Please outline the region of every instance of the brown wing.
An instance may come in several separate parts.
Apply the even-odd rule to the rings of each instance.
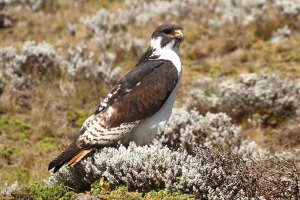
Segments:
[[[110,97],[106,103],[108,105],[98,113],[96,110],[95,114],[101,115],[101,124],[108,128],[116,127],[123,123],[128,123],[144,119],[150,117],[157,112],[168,98],[175,86],[178,80],[178,73],[176,68],[170,61],[162,60],[152,60],[137,66],[121,80],[115,88],[110,93]]]

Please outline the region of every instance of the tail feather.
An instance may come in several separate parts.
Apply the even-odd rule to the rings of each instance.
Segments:
[[[93,149],[87,149],[89,150],[84,150],[80,152],[69,161],[68,160],[68,165],[71,166],[75,165],[77,162],[78,162],[88,154],[93,151],[91,150]]]
[[[73,164],[77,163],[80,160],[91,151],[85,150],[77,146],[75,142],[68,147],[56,158],[51,162],[50,163],[48,167],[48,170],[50,170],[54,168],[54,173],[58,171],[62,166],[72,160],[76,157],[76,159],[71,163]],[[83,151],[83,155],[82,153]],[[86,152],[87,151],[89,152]]]

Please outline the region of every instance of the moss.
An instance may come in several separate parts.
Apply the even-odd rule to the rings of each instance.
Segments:
[[[171,200],[175,199],[182,200],[186,200],[197,199],[192,195],[190,195],[178,193],[167,193],[166,191],[160,190],[162,191],[152,191],[146,194],[144,198],[144,199],[148,200],[152,199],[157,200],[155,199],[159,200],[162,199],[167,200]]]
[[[4,157],[9,158],[13,155],[18,152],[16,148],[8,146],[3,146],[5,147],[1,148],[0,152]]]
[[[115,190],[111,191],[111,192],[108,196],[109,199],[122,199],[131,200],[138,199],[142,199],[142,193],[136,192],[130,192],[128,191],[128,187],[126,186],[122,186],[120,187],[119,187]]]
[[[88,111],[69,111],[67,114],[67,118],[69,123],[76,127],[81,127],[84,121],[91,115],[92,115],[92,112]]]
[[[88,112],[83,112],[75,122],[75,124],[79,127],[81,127],[84,122],[92,113]]]
[[[30,193],[34,195],[35,199],[54,199],[58,199],[65,196],[72,197],[69,199],[75,199],[76,194],[73,192],[68,191],[67,189],[61,186],[57,185],[46,187],[42,185],[38,184],[33,184],[28,187],[29,194]]]
[[[0,127],[3,128],[7,128],[11,126],[13,126],[18,130],[22,131],[23,130],[28,130],[32,127],[31,126],[20,119],[16,117],[12,117],[4,116],[0,118]]]
[[[30,185],[12,192],[11,196],[3,197],[2,198],[0,194],[0,198],[5,200],[14,199],[42,200],[73,200],[78,199],[79,196],[83,196],[87,195],[91,197],[96,197],[102,199],[113,199],[136,200],[142,199],[151,200],[162,200],[160,199],[168,200],[175,199],[184,200],[195,199],[195,197],[191,195],[176,193],[168,193],[163,190],[155,191],[151,191],[147,193],[143,193],[136,191],[128,191],[128,186],[121,186],[116,188],[112,185],[102,179],[93,184],[92,189],[89,194],[78,194],[72,191],[67,188],[60,185],[46,186],[38,183],[34,183]]]
[[[3,115],[5,116],[0,117],[0,133],[7,133],[7,137],[10,139],[16,140],[20,138],[18,137],[13,137],[16,135],[10,133],[28,133],[31,128],[31,126],[19,118],[17,117],[11,117],[7,116]]]
[[[100,198],[107,198],[112,190],[112,189],[114,186],[105,181],[103,180],[105,179],[101,179],[101,180],[94,182],[91,189],[91,194]]]
[[[4,186],[4,183],[12,184],[13,182],[17,181],[19,184],[24,185],[29,183],[32,178],[30,168],[23,167],[22,165],[12,166],[11,164],[10,167],[4,167],[4,171],[1,171],[0,174],[0,179],[2,184],[3,184],[0,188]],[[0,195],[0,199],[2,199],[1,197]]]
[[[44,137],[40,140],[38,141],[36,145],[40,148],[47,151],[53,151],[57,149],[55,141],[55,138],[46,136],[47,137]]]
[[[20,152],[19,149],[16,148],[12,146],[10,146],[4,145],[6,146],[0,147],[0,159],[2,156],[3,160],[1,160],[2,165],[3,164],[6,163],[8,166],[13,164],[14,163],[13,160],[18,158],[19,152]],[[4,161],[6,162],[3,162]]]
[[[101,181],[97,181],[92,185],[91,194],[92,195],[101,199],[125,199],[129,200],[140,199],[171,199],[194,199],[194,196],[190,195],[183,194],[177,193],[168,193],[164,190],[154,191],[150,191],[146,193],[141,192],[137,191],[129,191],[128,187],[124,186],[116,187],[109,183],[103,179],[99,180]]]
[[[28,183],[30,178],[30,172],[28,168],[20,167],[17,169],[16,176],[17,180],[22,183]]]
[[[29,141],[29,134],[27,132],[23,132],[19,134],[19,139],[22,141]]]
[[[73,200],[77,199],[77,194],[63,187],[58,185],[50,186],[46,186],[36,183],[35,183],[19,190],[14,191],[11,195],[12,196],[5,198],[8,199],[20,199],[49,200],[59,200],[57,199],[64,200]]]

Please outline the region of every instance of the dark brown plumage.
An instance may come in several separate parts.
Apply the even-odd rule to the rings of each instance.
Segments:
[[[153,60],[142,64],[137,68],[135,68],[123,78],[111,92],[112,96],[108,102],[108,107],[101,111],[101,115],[103,115],[102,124],[108,128],[116,127],[123,123],[133,122],[142,119],[146,118],[151,116],[159,110],[173,89],[177,82],[178,78],[178,73],[175,67],[170,61],[160,60]],[[108,114],[109,108],[113,108],[114,110],[113,116]],[[168,79],[165,78],[166,74],[168,75]],[[95,114],[100,113],[96,111]]]

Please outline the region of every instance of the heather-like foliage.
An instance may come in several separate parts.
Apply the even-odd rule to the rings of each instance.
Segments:
[[[202,112],[213,111],[219,111],[226,112],[236,120],[240,120],[244,117],[255,113],[266,114],[266,118],[261,123],[267,124],[273,122],[267,121],[274,115],[283,119],[288,116],[294,115],[298,115],[300,92],[300,81],[283,78],[277,74],[242,74],[238,80],[227,80],[217,84],[213,79],[206,79],[197,81],[187,95],[188,97],[185,104],[186,108],[196,108]]]
[[[156,146],[137,147],[132,143],[128,148],[120,147],[118,149],[110,148],[103,149],[95,154],[93,159],[89,158],[82,162],[81,166],[73,169],[65,169],[57,174],[53,175],[50,179],[50,183],[55,183],[59,182],[79,189],[88,183],[84,182],[93,181],[102,176],[107,178],[108,181],[116,185],[124,184],[129,186],[129,188],[135,189],[148,190],[156,188],[162,188],[166,187],[169,191],[180,191],[200,193],[202,184],[209,181],[208,185],[202,185],[204,194],[205,187],[223,182],[224,174],[223,169],[213,162],[212,154],[209,153],[207,149],[199,149],[195,156],[190,155],[185,152],[172,151],[166,147]],[[84,170],[82,178],[76,170]],[[210,177],[215,177],[215,180],[209,179],[208,172],[212,173]],[[199,178],[198,182],[194,180],[195,176]]]
[[[36,0],[1,0],[0,2],[0,6],[1,4],[5,9],[5,6],[13,6],[17,9],[19,10],[21,9],[25,9],[33,11],[38,11],[43,10],[47,7],[51,7],[54,1]]]
[[[120,69],[119,67],[112,68],[115,58],[114,54],[109,54],[103,58],[101,63],[97,64],[93,61],[93,53],[86,53],[88,52],[84,45],[79,45],[74,49],[69,49],[68,54],[64,56],[59,55],[50,44],[44,42],[42,43],[38,43],[30,41],[24,44],[20,53],[18,54],[15,49],[11,47],[0,49],[0,61],[1,71],[3,79],[12,82],[13,88],[19,90],[30,89],[36,80],[52,80],[56,77],[57,78],[66,72],[71,77],[77,79],[84,78],[101,82],[111,83],[116,82],[119,77]]]
[[[79,190],[87,189],[91,183],[103,177],[114,186],[126,185],[132,190],[138,189],[142,191],[146,191],[157,188],[165,189],[170,192],[182,192],[195,195],[204,198],[231,199],[256,197],[267,198],[286,198],[297,197],[298,179],[300,175],[297,171],[299,155],[289,152],[274,155],[267,151],[262,149],[252,142],[245,141],[240,144],[240,129],[231,124],[229,117],[223,113],[215,114],[209,113],[202,117],[197,111],[187,111],[180,109],[174,112],[165,130],[160,132],[152,145],[139,147],[132,143],[127,148],[123,146],[116,148],[106,148],[96,151],[92,157],[88,157],[75,167],[64,167],[47,181],[49,185],[60,183]],[[279,167],[273,171],[267,170],[271,165]]]
[[[17,181],[15,182],[11,185],[9,186],[6,184],[4,188],[5,189],[2,189],[0,194],[4,196],[8,196],[12,194],[11,193],[19,188],[19,185]]]
[[[0,9],[0,29],[3,28],[11,27],[12,25],[12,20],[10,14],[8,12],[1,10],[1,8]],[[1,2],[0,5],[1,6]]]
[[[186,193],[194,194],[202,198],[233,199],[254,197],[267,198],[295,198],[299,195],[297,191],[299,175],[293,166],[293,162],[287,161],[283,159],[278,160],[276,157],[271,157],[262,161],[258,160],[246,163],[237,155],[230,153],[216,153],[207,148],[199,146],[192,148],[192,155],[184,151],[175,151],[159,145],[155,145],[139,147],[132,144],[127,148],[122,146],[118,148],[105,148],[95,153],[93,157],[89,157],[73,168],[64,168],[59,172],[52,175],[48,181],[48,184],[61,183],[80,190],[84,189],[92,182],[102,177],[104,177],[115,186],[120,185],[126,185],[131,189],[138,189],[144,191],[156,188],[164,188],[170,192],[180,191]],[[267,167],[278,166],[278,170],[268,170]],[[261,168],[262,164],[267,168]]]
[[[232,149],[240,144],[240,138],[241,130],[237,127],[231,123],[231,119],[224,113],[218,113],[216,114],[208,113],[204,116],[200,115],[197,111],[193,110],[189,112],[183,109],[175,109],[172,114],[168,124],[161,130],[159,132],[156,138],[160,144],[166,145],[170,148],[174,149],[181,148],[188,150],[190,149],[192,145],[197,145],[202,144],[208,147],[227,147]]]
[[[229,52],[240,47],[249,47],[258,38],[265,40],[269,40],[275,44],[290,36],[297,27],[299,23],[297,5],[293,0],[289,0],[287,4],[280,1],[252,1],[248,0],[244,1],[205,1],[185,0],[161,1],[157,0],[145,1],[136,0],[134,1],[127,1],[122,5],[122,9],[112,12],[106,9],[102,8],[92,17],[84,17],[80,20],[92,34],[92,39],[97,45],[100,51],[111,51],[115,53],[118,60],[124,58],[124,52],[126,52],[125,57],[134,56],[140,56],[146,42],[144,39],[134,37],[128,33],[133,32],[158,20],[168,22],[176,21],[180,23],[189,25],[188,21],[195,21],[197,25],[191,26],[195,30],[190,30],[191,35],[187,40],[196,52],[188,52],[190,58],[196,59],[203,55]],[[215,38],[217,44],[212,44],[207,40]],[[215,52],[210,52],[212,45],[215,49]],[[219,41],[220,38],[224,38],[224,35],[226,39]]]
[[[296,29],[300,12],[299,6],[297,0],[280,1],[276,0],[268,1],[263,0],[255,1],[246,0],[244,1],[233,1],[229,0],[223,1],[206,1],[184,0],[162,1],[158,0],[146,1],[134,0],[136,1],[125,1],[123,8],[115,12],[110,12],[105,9],[101,9],[92,17],[82,19],[83,24],[93,33],[100,49],[123,47],[127,45],[131,49],[137,48],[126,39],[130,37],[125,33],[129,30],[134,30],[138,27],[142,27],[154,20],[169,21],[175,20],[180,21],[185,21],[192,20],[199,21],[205,30],[198,37],[196,43],[203,46],[208,38],[213,37],[217,37],[222,34],[228,35],[229,39],[224,45],[220,43],[221,51],[229,51],[238,47],[243,47],[248,46],[254,40],[253,35],[263,39],[270,39],[274,44],[289,36],[294,29]],[[249,27],[254,28],[254,32],[245,36],[243,32],[249,30]],[[121,35],[122,39],[115,42],[113,39],[115,34]],[[239,37],[236,41],[230,38]],[[276,16],[276,22],[271,16]]]
[[[270,42],[274,44],[274,43],[278,43],[282,41],[286,38],[290,36],[292,31],[290,31],[292,30],[287,27],[289,26],[284,26],[283,28],[279,28],[277,31],[272,34],[272,38],[271,38]]]
[[[83,74],[81,75],[86,77],[84,78],[89,78],[92,76],[90,68],[96,67],[94,66],[93,65],[93,53],[87,51],[87,47],[84,45],[77,45],[76,47],[72,49],[68,49],[68,52],[66,56],[66,60],[69,61],[66,63],[67,67],[67,72],[73,77],[79,76],[77,75],[79,74]]]
[[[121,71],[120,67],[115,67],[114,63],[115,57],[113,53],[109,53],[100,57],[98,63],[93,57],[93,53],[87,49],[83,44],[70,49],[66,55],[59,55],[50,44],[45,42],[40,43],[32,42],[25,42],[19,54],[13,47],[8,47],[0,49],[0,96],[5,90],[9,94],[11,99],[15,99],[13,103],[27,109],[32,109],[31,101],[33,97],[32,92],[35,87],[41,84],[49,83],[62,79],[75,82],[80,81],[88,81],[91,83],[109,85],[115,84],[119,78]]]
[[[234,115],[238,116],[251,111],[252,110],[265,110],[275,112],[282,115],[286,115],[293,114],[299,108],[300,88],[300,84],[299,80],[293,80],[285,79],[281,77],[277,74],[263,74],[259,75],[253,74],[248,74],[244,75],[241,75],[241,77],[237,82],[233,81],[226,81],[221,84],[220,89],[221,102],[225,108],[226,107],[231,110]]]
[[[47,80],[52,79],[53,76],[57,76],[60,72],[60,59],[50,44],[44,42],[38,44],[34,42],[26,42],[23,46],[20,54],[17,54],[15,49],[11,48],[12,47],[0,49],[0,64],[5,77],[9,79],[12,83],[14,88],[20,90],[29,89],[35,81],[40,80]]]
[[[103,82],[111,84],[116,82],[118,80],[121,70],[119,67],[113,67],[116,57],[114,53],[108,53],[98,60],[101,62],[97,64],[94,62],[94,55],[92,52],[88,52],[87,46],[82,44],[77,46],[73,49],[69,49],[67,54],[66,59],[63,63],[66,67],[68,74],[72,77],[76,79],[84,78],[85,79],[95,80],[99,82]]]
[[[164,20],[169,20],[182,17],[187,17],[186,13],[187,14],[193,12],[194,15],[200,6],[206,6],[207,2],[201,3],[198,1],[193,0],[191,1],[154,1],[149,1],[145,2],[140,0],[133,0],[135,1],[126,0],[124,4],[124,8],[117,13],[110,12],[105,9],[100,9],[95,16],[90,18],[86,18],[82,20],[85,26],[90,30],[96,35],[107,35],[107,33],[122,31],[126,30],[128,24],[131,24],[139,26],[144,26],[152,20],[161,18]]]
[[[117,185],[126,183],[133,188],[146,190],[152,187],[165,187],[170,184],[170,191],[173,191],[172,183],[176,181],[176,177],[171,177],[166,170],[160,173],[156,171],[150,172],[153,168],[151,165],[164,158],[156,157],[157,156],[166,156],[166,161],[171,163],[160,163],[156,168],[162,167],[167,169],[171,166],[173,162],[179,162],[177,168],[172,169],[176,175],[184,163],[188,161],[187,166],[189,165],[189,154],[197,154],[194,150],[196,146],[202,145],[210,147],[235,148],[239,143],[240,129],[231,124],[230,119],[227,115],[222,113],[218,114],[211,114],[209,113],[204,116],[199,115],[197,111],[188,112],[182,109],[177,109],[173,114],[168,125],[164,131],[159,133],[153,146],[149,147],[137,147],[132,144],[127,150],[124,146],[117,149],[103,149],[93,155],[93,159],[90,158],[83,162],[79,167],[66,169],[65,168],[57,174],[53,175],[51,182],[57,179],[58,183],[71,184],[73,188],[77,184],[76,180],[84,180],[79,186],[78,190],[86,182],[92,182],[102,176],[106,177],[107,169],[112,167],[110,177],[114,176],[116,166],[110,166],[115,164],[121,167],[121,170],[129,170],[123,173],[130,173],[131,169],[127,169],[127,163],[133,163],[134,167],[140,167],[139,163],[149,162],[149,165],[142,165],[142,169],[136,171],[143,171],[139,176],[137,172],[132,172],[132,174],[141,178],[140,182],[135,182],[134,177],[126,177],[130,179],[122,182],[114,182],[113,179],[107,178]],[[162,183],[164,176],[171,178],[168,182]],[[150,174],[149,180],[143,178],[146,174]],[[107,159],[107,157],[113,157],[117,152],[117,158]],[[96,169],[92,166],[96,164],[98,172],[92,171]],[[126,156],[130,151],[135,155]],[[75,173],[77,177],[70,176],[70,174]],[[124,168],[120,165],[119,161],[123,163]],[[169,158],[170,152],[174,155]],[[149,155],[137,155],[140,153]],[[138,163],[134,164],[136,158]],[[162,176],[162,181],[158,179]],[[180,191],[179,188],[174,191]],[[178,156],[178,161],[175,160]],[[95,179],[95,174],[98,174]],[[181,150],[176,151],[177,148]],[[153,161],[147,159],[154,159]],[[156,178],[157,181],[153,182]],[[110,162],[105,164],[104,162]],[[150,170],[149,172],[144,170]]]
[[[297,17],[300,12],[297,0],[279,1],[281,0],[267,1],[264,0],[254,1],[247,0],[243,1],[201,1],[201,2],[193,0],[191,1],[187,0],[181,1],[177,0],[169,1],[164,1],[154,0],[145,2],[140,0],[130,1],[125,1],[125,7],[117,13],[112,13],[102,8],[92,19],[84,19],[83,21],[86,26],[96,34],[102,31],[109,32],[117,30],[121,30],[129,24],[135,24],[139,26],[144,26],[150,21],[159,18],[163,20],[179,19],[183,17],[196,19],[196,18],[204,15],[210,13],[211,19],[203,19],[203,21],[207,21],[212,25],[218,27],[229,23],[233,23],[239,26],[247,26],[256,21],[261,20],[268,21],[267,15],[270,14],[263,11],[268,11],[271,7],[275,8],[275,12],[281,15],[287,15],[293,17]]]

